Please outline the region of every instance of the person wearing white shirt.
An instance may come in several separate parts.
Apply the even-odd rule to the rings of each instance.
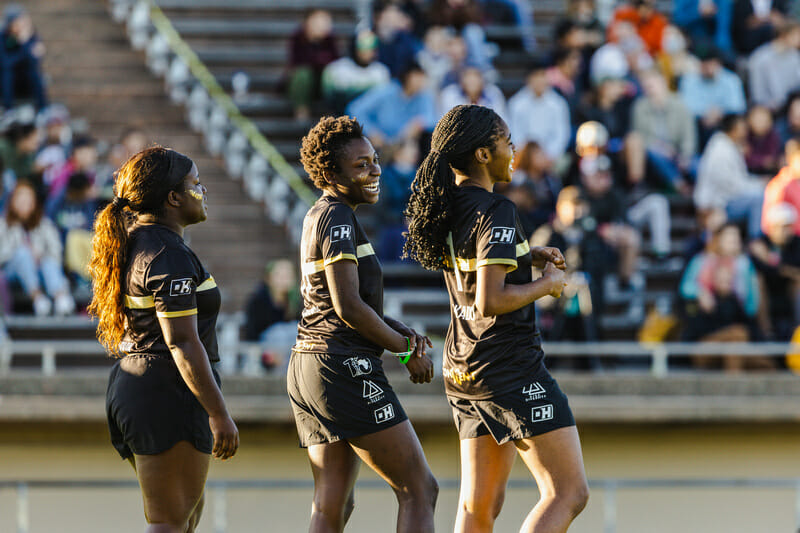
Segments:
[[[441,116],[457,105],[468,104],[479,105],[493,109],[502,119],[507,121],[506,106],[505,98],[502,92],[496,85],[486,82],[481,69],[474,67],[467,67],[461,71],[458,84],[451,84],[444,88],[439,97],[439,115]]]
[[[759,47],[753,52],[748,61],[748,77],[751,101],[755,104],[763,105],[769,107],[772,111],[776,111],[784,105],[789,94],[800,87],[800,24],[792,22],[779,27],[778,34],[773,40]]]
[[[516,146],[523,146],[530,141],[538,142],[552,163],[564,154],[570,137],[570,115],[567,101],[550,87],[546,72],[546,65],[539,63],[534,66],[527,78],[526,85],[509,100],[508,107],[512,140]]]

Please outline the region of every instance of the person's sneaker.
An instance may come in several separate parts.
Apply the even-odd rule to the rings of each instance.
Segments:
[[[49,298],[41,294],[34,298],[33,303],[34,314],[37,316],[45,316],[49,315],[52,309],[52,304]]]
[[[59,316],[63,316],[71,314],[75,308],[75,303],[72,297],[69,294],[63,293],[56,296],[54,303],[55,310],[55,314]]]

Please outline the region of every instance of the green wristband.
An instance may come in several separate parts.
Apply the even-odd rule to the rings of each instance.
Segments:
[[[411,342],[410,337],[406,337],[407,345],[407,351],[398,353],[395,353],[401,363],[405,365],[409,360],[413,352],[411,346]]]

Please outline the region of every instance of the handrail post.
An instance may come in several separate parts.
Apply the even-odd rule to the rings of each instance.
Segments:
[[[212,493],[214,502],[214,533],[226,533],[227,527],[227,512],[226,487],[224,483],[214,488]]]
[[[653,346],[651,353],[651,373],[654,377],[663,378],[667,376],[668,370],[668,349],[661,343],[660,343]]]
[[[17,499],[17,533],[29,533],[29,504],[28,487],[25,482],[19,482],[16,487]]]
[[[56,372],[56,348],[51,344],[47,344],[42,350],[42,372],[44,376],[54,376]]]
[[[617,497],[617,484],[615,480],[608,480],[603,484],[604,520],[604,524],[603,529],[604,533],[616,533],[617,527],[617,505],[616,501]]]

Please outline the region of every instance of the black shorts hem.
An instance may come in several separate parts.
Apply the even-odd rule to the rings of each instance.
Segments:
[[[376,427],[374,431],[360,432],[344,435],[330,435],[329,437],[313,438],[309,438],[305,439],[306,443],[300,440],[300,447],[305,449],[313,445],[326,444],[330,444],[341,441],[348,441],[352,439],[374,434],[390,428],[408,420],[407,414],[406,416],[404,412],[403,416],[397,417],[389,423],[380,427],[381,428]]]
[[[213,450],[213,444],[209,446],[205,446],[202,442],[197,439],[187,438],[178,438],[171,442],[162,442],[160,447],[135,450],[127,444],[111,443],[124,461],[135,455],[157,455],[165,452],[172,448],[180,442],[185,441],[189,443],[198,451],[205,454],[210,455]]]

